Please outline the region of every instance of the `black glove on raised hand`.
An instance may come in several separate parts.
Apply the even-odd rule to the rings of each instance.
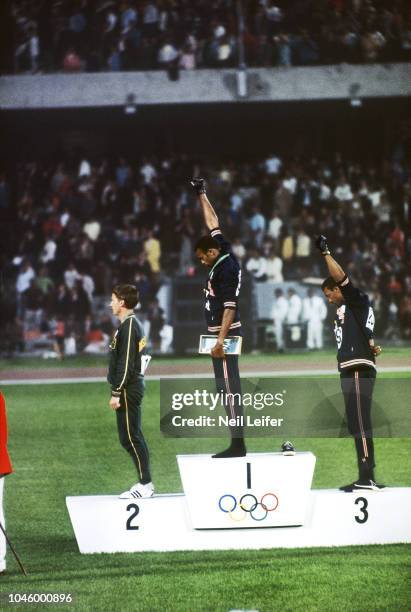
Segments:
[[[190,182],[190,183],[197,194],[198,195],[206,193],[205,183],[205,179],[201,178],[193,178]]]
[[[328,246],[327,239],[324,235],[320,235],[315,239],[315,244],[316,248],[320,250],[320,252],[324,255],[330,254],[330,251]]]

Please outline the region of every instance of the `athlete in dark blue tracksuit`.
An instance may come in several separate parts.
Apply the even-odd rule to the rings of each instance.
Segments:
[[[360,489],[379,490],[384,486],[375,482],[374,471],[375,465],[371,418],[372,397],[376,375],[375,357],[380,354],[381,348],[375,345],[373,336],[374,324],[374,314],[368,296],[357,288],[353,286],[342,268],[331,255],[325,236],[319,236],[316,241],[316,245],[324,257],[330,276],[322,283],[322,289],[329,303],[338,306],[334,329],[338,350],[337,357],[341,380],[341,387],[343,392],[349,431],[354,438],[358,464],[359,477],[357,481],[339,488],[346,492],[352,492]]]
[[[210,235],[202,238],[198,241],[195,247],[196,254],[203,264],[210,268],[205,289],[205,314],[208,332],[217,335],[216,343],[211,352],[216,382],[217,391],[223,391],[224,407],[229,418],[235,420],[235,425],[230,426],[231,443],[228,449],[212,456],[216,458],[237,457],[247,455],[243,435],[243,428],[241,424],[243,413],[241,402],[241,386],[237,355],[225,355],[223,348],[223,343],[225,338],[231,335],[241,335],[241,324],[238,304],[241,281],[241,271],[239,263],[233,254],[230,245],[224,238],[219,227],[218,218],[206,195],[204,179],[193,179],[191,183],[199,197],[206,225],[210,231]]]

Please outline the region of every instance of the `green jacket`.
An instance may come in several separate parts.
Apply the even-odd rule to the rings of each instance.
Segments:
[[[142,326],[139,320],[133,315],[129,315],[121,323],[115,333],[112,341],[109,346],[110,350],[110,354],[109,367],[107,379],[111,386],[111,391],[113,396],[120,396],[123,389],[134,383],[143,376],[146,368],[150,359],[146,352],[146,340]]]

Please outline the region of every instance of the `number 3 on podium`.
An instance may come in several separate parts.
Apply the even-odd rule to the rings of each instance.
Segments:
[[[360,524],[364,524],[368,519],[368,513],[367,509],[368,505],[368,501],[365,497],[360,497],[355,500],[355,504],[358,505],[362,502],[362,506],[359,509],[362,516],[361,515],[359,516],[355,515],[355,521]]]

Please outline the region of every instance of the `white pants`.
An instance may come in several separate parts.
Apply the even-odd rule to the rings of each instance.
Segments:
[[[6,541],[3,533],[0,529],[0,572],[6,570]],[[5,478],[2,476],[0,479],[0,521],[4,528],[5,526],[5,522],[3,510],[3,498],[4,482]]]
[[[307,327],[307,348],[312,349],[316,348],[319,349],[323,348],[323,325],[322,321],[312,321],[308,320]]]
[[[284,319],[278,319],[278,318],[274,320],[274,326],[275,338],[277,346],[277,350],[280,350],[284,348]]]

